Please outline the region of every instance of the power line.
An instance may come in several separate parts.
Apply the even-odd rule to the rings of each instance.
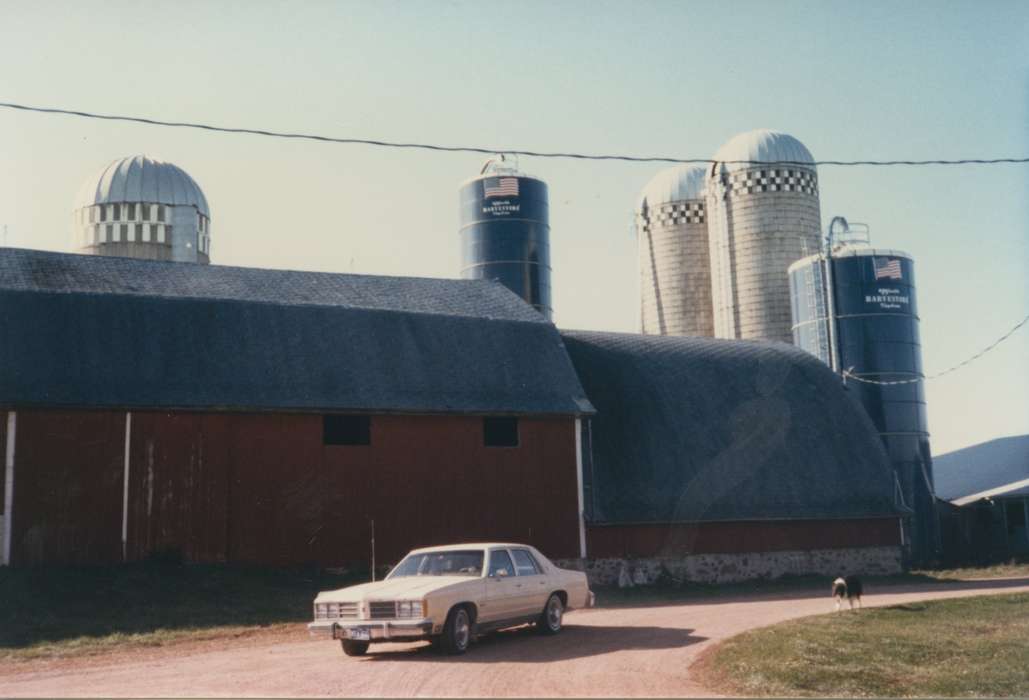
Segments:
[[[830,160],[809,162],[799,161],[719,161],[701,158],[678,158],[666,156],[637,156],[534,151],[511,149],[398,142],[368,139],[331,137],[322,135],[273,131],[269,130],[237,127],[226,127],[190,122],[178,122],[130,116],[102,114],[68,109],[39,107],[12,103],[0,102],[0,107],[31,112],[67,115],[102,120],[131,122],[157,126],[188,128],[217,132],[245,134],[277,138],[310,140],[323,142],[407,149],[417,149],[444,152],[461,152],[491,155],[499,153],[542,158],[558,158],[605,161],[646,162],[660,162],[684,164],[709,164],[717,162],[732,164],[790,166],[882,166],[973,165],[1016,164],[1029,163],[1029,158],[902,160],[878,161],[874,160],[852,161]]]
[[[987,353],[996,347],[1029,321],[1028,315],[1006,333],[988,346],[965,360],[943,371],[925,378],[926,380],[939,378],[969,364]],[[916,383],[923,378],[889,381],[880,381],[867,379],[851,373],[849,368],[842,372],[843,377],[855,380],[863,383],[886,386]]]

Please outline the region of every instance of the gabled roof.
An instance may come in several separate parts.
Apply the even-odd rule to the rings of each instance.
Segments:
[[[383,277],[197,265],[7,249],[0,253],[0,403],[11,406],[79,407],[543,414],[578,414],[592,410],[565,352],[557,329],[505,287],[488,281]]]
[[[933,457],[934,486],[937,497],[961,505],[979,500],[986,497],[1029,495],[1029,434],[996,439]]]
[[[696,522],[703,521],[893,517],[905,512],[894,503],[895,481],[878,435],[859,403],[844,389],[838,377],[816,358],[790,345],[779,343],[571,331],[561,333],[582,382],[598,413],[591,419],[592,465],[586,465],[587,505],[593,523]]]

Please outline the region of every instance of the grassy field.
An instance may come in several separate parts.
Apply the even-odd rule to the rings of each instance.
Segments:
[[[922,575],[942,580],[963,579],[974,579],[1012,577],[1029,577],[1029,557],[1025,555],[1012,559],[1008,562],[978,567],[969,567],[923,571],[913,571],[912,575]]]
[[[742,634],[723,643],[694,667],[702,683],[723,692],[752,696],[836,696],[857,697],[878,696],[909,697],[913,696],[980,697],[1029,696],[1029,594],[1012,594],[934,601],[805,618]]]
[[[134,564],[115,567],[0,569],[0,661],[86,655],[137,647],[147,647],[237,635],[258,628],[309,621],[314,597],[318,591],[354,584],[355,579],[302,570],[287,571],[229,566]]]

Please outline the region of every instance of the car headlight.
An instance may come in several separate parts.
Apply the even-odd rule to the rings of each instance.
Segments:
[[[398,601],[398,617],[405,617],[414,618],[421,617],[425,617],[427,611],[425,601],[418,600],[412,601]]]

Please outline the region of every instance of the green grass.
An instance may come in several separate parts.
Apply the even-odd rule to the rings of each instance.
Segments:
[[[705,685],[723,692],[752,696],[894,696],[988,697],[1029,695],[1029,593],[943,600],[809,617],[745,633],[724,642],[693,668]]]
[[[349,585],[361,579],[321,574],[312,570],[274,570],[233,566],[146,564],[111,567],[49,567],[22,569],[0,568],[0,661],[47,657],[88,655],[116,649],[149,647],[242,634],[254,629],[310,621],[312,600],[318,591]]]
[[[1022,555],[1011,559],[1009,562],[973,567],[967,567],[911,572],[915,574],[921,574],[944,580],[961,579],[973,579],[1011,577],[1029,577],[1029,556]]]

